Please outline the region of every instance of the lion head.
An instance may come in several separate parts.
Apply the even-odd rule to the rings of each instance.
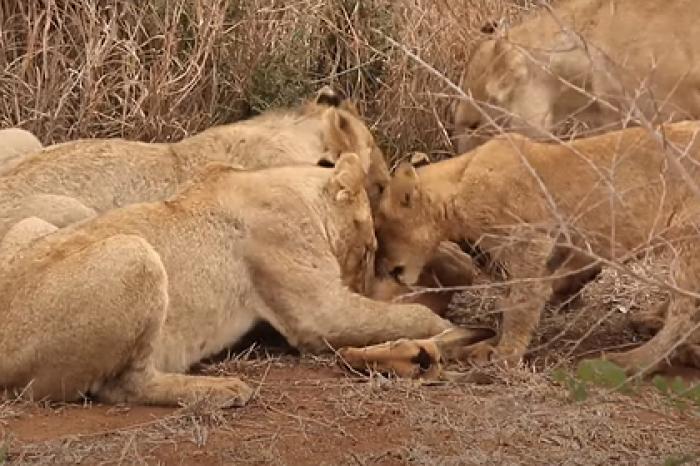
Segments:
[[[398,166],[380,201],[379,210],[375,219],[375,226],[379,245],[377,267],[382,273],[391,275],[399,282],[408,285],[416,284],[425,265],[436,253],[442,237],[441,225],[431,213],[429,196],[421,187],[418,173],[410,163],[404,162]]]
[[[354,103],[327,86],[319,91],[314,100],[306,104],[302,110],[303,114],[320,116],[323,120],[322,136],[323,140],[325,157],[319,161],[319,166],[334,166],[342,153],[355,153],[359,158],[364,172],[366,176],[364,184],[374,211],[377,207],[380,196],[389,183],[389,171],[383,154],[369,129],[362,119]]]
[[[454,110],[454,140],[458,153],[463,153],[473,149],[504,130],[516,130],[525,135],[535,137],[542,135],[542,131],[552,126],[552,121],[550,92],[554,87],[549,76],[540,76],[541,70],[532,68],[526,56],[513,44],[505,38],[498,38],[485,41],[475,50],[462,76],[461,87],[471,98],[458,101]]]
[[[370,203],[364,188],[366,179],[362,160],[356,153],[342,153],[336,162],[333,174],[326,185],[326,190],[331,206],[331,214],[332,220],[327,227],[334,253],[341,265],[344,284],[354,291],[362,293],[368,292],[374,277],[374,262],[377,245]]]

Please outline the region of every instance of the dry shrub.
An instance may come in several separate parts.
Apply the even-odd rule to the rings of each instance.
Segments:
[[[271,107],[295,104],[324,84],[332,84],[357,99],[390,156],[417,149],[435,154],[452,150],[449,142],[448,87],[385,39],[394,38],[435,66],[447,78],[458,81],[467,54],[480,35],[479,30],[484,21],[516,15],[524,3],[511,0],[398,0],[248,0],[240,3],[221,0],[151,0],[138,3],[124,0],[45,0],[34,2],[0,1],[0,94],[0,126],[20,125],[36,133],[45,144],[83,137],[124,137],[148,141],[176,139],[215,124],[234,121]]]

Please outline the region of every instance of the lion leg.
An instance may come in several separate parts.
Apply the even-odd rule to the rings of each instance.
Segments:
[[[261,318],[269,323],[284,336],[291,345],[304,351],[319,353],[342,347],[360,347],[403,339],[426,339],[456,327],[424,306],[415,304],[399,304],[376,301],[352,292],[342,285],[336,258],[318,258],[313,268],[285,257],[284,250],[276,253],[267,249],[266,255],[251,261],[249,268],[258,294],[266,305],[261,307]],[[385,368],[393,366],[399,373],[405,374],[408,366],[437,364],[436,353],[425,345],[417,344],[412,346],[415,351],[399,351],[394,347],[387,347],[378,352],[364,353],[369,359],[381,356]],[[384,350],[390,351],[388,357]]]
[[[467,286],[472,284],[475,273],[472,257],[461,250],[459,246],[451,242],[441,242],[435,254],[426,265],[427,272],[435,278],[434,284],[438,286]]]
[[[145,404],[170,406],[190,403],[200,400],[206,400],[220,408],[239,407],[243,406],[252,398],[253,390],[246,383],[235,377],[218,377],[194,376],[182,374],[164,373],[149,366],[135,365],[129,371],[118,378],[110,381],[100,388],[97,394],[98,398],[105,402],[114,403],[132,402]]]
[[[134,346],[162,320],[167,302],[165,273],[158,257],[147,243],[140,238],[119,235],[65,252],[48,250],[50,256],[38,262],[39,269],[30,264],[17,264],[7,273],[18,276],[2,277],[2,281],[13,284],[12,294],[3,313],[4,324],[0,329],[0,342],[5,350],[0,357],[0,386],[21,388],[28,384],[33,397],[71,401],[79,398],[101,382],[121,372],[130,364]]]
[[[460,249],[455,243],[443,242],[439,246],[437,252],[426,265],[418,280],[418,286],[435,289],[445,287],[451,288],[468,286],[473,283],[475,272],[472,258]],[[446,290],[430,291],[415,297],[412,301],[425,305],[441,316],[445,315],[454,296],[458,291],[451,289]]]
[[[454,327],[450,322],[440,317],[424,306],[417,304],[404,304],[375,301],[345,290],[333,290],[334,297],[317,308],[310,302],[308,306],[304,306],[303,318],[286,319],[285,313],[281,312],[279,306],[275,311],[275,316],[271,317],[270,322],[273,326],[280,325],[278,329],[292,345],[300,349],[314,352],[327,351],[329,347],[354,346],[364,346],[402,338],[427,338]]]
[[[598,276],[602,270],[602,266],[592,258],[570,247],[568,241],[573,240],[574,244],[584,249],[586,245],[577,235],[571,239],[567,239],[564,234],[560,232],[555,239],[553,247],[547,259],[547,268],[551,273],[556,271],[559,276],[552,281],[552,295],[550,302],[555,305],[564,305],[573,303],[584,286]]]
[[[680,364],[687,366],[694,367],[700,369],[700,344],[691,343],[687,343],[682,346],[678,351],[678,355],[677,360]]]
[[[700,332],[700,309],[698,305],[698,299],[686,293],[674,292],[668,306],[663,326],[653,338],[641,346],[627,352],[608,354],[607,358],[624,368],[630,373],[635,372],[649,373],[658,370],[666,360],[671,360],[675,354],[684,352],[684,345],[694,342]],[[700,292],[700,251],[695,244],[689,242],[678,248],[677,261],[673,269],[673,275],[676,287],[687,292],[696,294]]]
[[[144,293],[137,293],[141,298],[135,303],[136,309],[141,308],[139,315],[141,319],[141,333],[131,349],[132,356],[127,368],[116,378],[109,380],[97,390],[96,394],[99,399],[112,403],[126,402],[159,405],[176,405],[203,400],[223,408],[244,406],[253,395],[253,390],[237,377],[213,377],[168,373],[164,373],[154,368],[153,355],[166,316],[168,303],[167,286],[167,277],[159,257],[153,250],[152,260],[160,265],[162,273],[157,287],[145,286]]]
[[[429,338],[456,328],[448,321],[440,317],[428,308],[418,304],[397,304],[374,301],[356,294],[338,289],[334,290],[334,299],[327,304],[315,305],[310,302],[303,309],[304,318],[273,323],[293,346],[306,351],[316,353],[338,348],[342,359],[352,367],[359,368],[367,366],[386,372],[393,372],[400,376],[420,376],[436,378],[440,372],[439,364],[442,358],[439,349]],[[472,340],[478,337],[478,333],[469,333]],[[379,343],[378,347],[365,347]],[[277,320],[281,316],[277,310],[276,314]],[[381,344],[390,341],[394,343]]]
[[[17,389],[32,397],[71,401],[90,393],[107,402],[123,401],[172,405],[207,394],[214,394],[217,401],[221,401],[225,392],[229,399],[247,400],[249,392],[238,386],[238,379],[221,379],[216,382],[192,376],[161,374],[153,368],[152,353],[163,325],[168,306],[167,275],[159,256],[144,239],[130,235],[116,235],[60,255],[62,251],[50,251],[58,260],[49,262],[33,275],[30,265],[3,315],[4,326],[0,327],[0,346],[5,349],[0,356],[0,386]]]
[[[447,360],[456,359],[470,346],[494,337],[496,331],[486,328],[461,328],[455,327],[425,339],[401,339],[370,346],[360,347],[342,347],[338,352],[344,363],[357,370],[362,370],[369,368],[381,372],[392,372],[401,377],[420,377],[428,379],[437,379],[442,377],[442,363]]]
[[[518,363],[524,355],[538,325],[543,308],[551,292],[551,283],[545,279],[549,274],[546,264],[547,258],[552,250],[553,240],[547,236],[524,228],[512,234],[508,244],[502,247],[494,257],[504,266],[513,282],[508,289],[507,295],[499,301],[499,308],[503,314],[501,334],[497,345],[493,348],[489,342],[475,345],[466,356],[473,362],[482,363],[488,360],[504,362],[510,365]]]

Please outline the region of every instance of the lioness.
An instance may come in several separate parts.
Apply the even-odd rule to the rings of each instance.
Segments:
[[[36,398],[73,401],[87,392],[106,402],[173,404],[205,395],[220,405],[243,405],[253,391],[239,379],[182,375],[192,364],[231,345],[258,321],[267,321],[296,348],[317,353],[339,345],[364,345],[401,337],[422,338],[446,332],[462,342],[478,336],[478,332],[458,330],[423,306],[380,303],[351,292],[344,284],[347,276],[370,276],[376,243],[362,164],[357,154],[342,154],[333,170],[310,166],[285,167],[246,172],[221,165],[212,169],[173,200],[131,205],[59,230],[34,217],[15,224],[0,245],[1,260],[7,264],[0,273],[0,387],[26,390]],[[429,356],[422,351],[420,361],[430,366]]]
[[[518,361],[524,354],[539,320],[543,305],[551,291],[550,282],[541,278],[590,266],[592,261],[605,259],[622,261],[650,247],[671,247],[678,253],[672,281],[678,290],[669,305],[664,326],[654,338],[639,348],[608,357],[628,369],[655,369],[655,364],[673,349],[700,319],[697,297],[700,290],[700,250],[697,246],[700,217],[700,200],[696,184],[700,179],[700,122],[682,122],[661,126],[665,144],[682,154],[666,154],[653,132],[640,128],[622,130],[561,145],[538,143],[516,134],[499,137],[462,156],[415,170],[409,163],[399,166],[380,202],[380,209],[375,220],[380,247],[377,260],[402,283],[415,284],[423,266],[432,255],[441,240],[474,242],[502,265],[512,281],[507,297],[499,304],[503,314],[502,334],[496,347],[483,343],[472,354],[473,359],[480,360],[495,356],[511,362]],[[698,346],[687,345],[683,350],[698,355]],[[554,250],[555,238],[569,237],[569,241],[557,241]]]
[[[555,3],[550,11],[548,7],[538,8],[509,30],[506,35],[484,41],[474,51],[465,68],[460,86],[475,99],[458,101],[454,115],[455,142],[458,153],[463,153],[484,142],[499,131],[491,122],[511,131],[519,131],[531,137],[541,137],[552,133],[562,136],[578,126],[590,135],[592,130],[612,130],[636,116],[630,109],[635,108],[648,118],[658,115],[661,121],[700,117],[700,52],[697,46],[700,41],[700,3],[693,0],[571,0]]]
[[[341,152],[352,151],[362,155],[363,167],[367,173],[365,185],[371,202],[375,205],[389,178],[388,170],[382,153],[352,102],[326,86],[319,91],[313,100],[296,109],[271,111],[250,120],[212,128],[173,144],[150,144],[119,139],[98,139],[70,142],[51,146],[24,161],[0,180],[0,239],[13,224],[26,217],[36,216],[58,227],[62,227],[117,207],[139,202],[161,200],[173,195],[194,178],[210,161],[222,161],[246,169],[255,169],[298,164],[331,166]],[[467,284],[472,273],[468,256],[461,254],[462,268],[450,272],[460,284]],[[434,269],[441,275],[461,258],[454,252],[456,259],[442,267],[437,261]],[[381,297],[388,300],[400,290],[385,291]]]
[[[176,143],[144,143],[119,139],[99,139],[75,141],[51,146],[25,160],[0,179],[0,239],[14,222],[29,216],[39,217],[60,228],[91,214],[138,202],[166,199],[176,193],[208,163],[214,161],[223,162],[250,169],[301,163],[332,165],[341,152],[355,152],[361,157],[366,173],[366,186],[371,199],[376,201],[380,191],[388,181],[388,171],[383,156],[367,126],[363,123],[351,102],[342,99],[330,89],[323,88],[314,100],[296,109],[271,111],[250,120],[212,128]]]
[[[28,131],[20,128],[6,128],[0,130],[0,175],[8,171],[17,164],[25,157],[32,153],[40,151],[43,147],[41,143],[35,135]]]

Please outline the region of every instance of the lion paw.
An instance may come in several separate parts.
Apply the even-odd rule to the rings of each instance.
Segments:
[[[206,380],[200,380],[196,387],[192,392],[193,397],[200,397],[200,396],[218,407],[223,408],[241,407],[247,404],[255,391],[249,385],[237,378],[233,377],[222,378],[218,377],[201,377]]]
[[[521,360],[521,352],[499,345],[494,346],[486,342],[482,342],[471,346],[464,355],[466,361],[476,366],[484,366],[490,364],[494,364],[506,368],[517,366]]]
[[[479,343],[472,345],[464,355],[466,360],[474,365],[479,366],[485,365],[491,362],[497,354],[496,348],[492,345],[488,343]]]
[[[602,358],[615,364],[624,370],[626,374],[631,375],[642,371],[646,373],[655,371],[663,360],[659,360],[655,355],[645,351],[643,346],[630,351],[615,353],[603,353]]]
[[[409,378],[438,379],[442,369],[440,358],[440,353],[435,343],[429,340],[415,340],[402,339],[376,345],[358,348],[348,347],[339,349],[338,353],[343,363],[353,369],[363,371],[368,368],[383,373],[392,373],[400,377]]]

